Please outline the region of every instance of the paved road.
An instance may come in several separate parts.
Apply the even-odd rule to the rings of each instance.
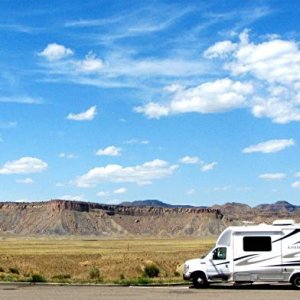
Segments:
[[[95,286],[63,286],[29,285],[0,285],[0,300],[53,300],[57,299],[62,300],[98,300],[100,299],[111,300],[188,300],[198,299],[204,300],[208,299],[210,300],[214,299],[231,300],[241,299],[246,300],[278,300],[292,300],[299,299],[300,295],[300,291],[292,290],[290,286],[268,286],[260,285],[249,287],[234,288],[230,286],[217,286],[202,290],[198,290],[186,287],[117,287]]]

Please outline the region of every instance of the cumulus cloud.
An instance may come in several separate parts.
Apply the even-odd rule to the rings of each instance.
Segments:
[[[4,175],[11,174],[21,174],[34,173],[38,173],[43,171],[47,169],[48,166],[45,162],[40,159],[32,157],[23,157],[19,159],[14,161],[10,161],[6,162],[0,170],[0,174],[6,174]]]
[[[134,108],[136,112],[145,114],[149,118],[157,118],[174,114],[193,112],[202,113],[202,114],[213,113],[229,111],[236,108],[243,107],[247,104],[247,96],[253,93],[253,88],[252,84],[247,82],[243,83],[239,81],[234,81],[229,78],[225,78],[217,80],[211,82],[207,82],[191,88],[184,88],[174,91],[173,96],[170,102],[165,104],[161,104],[153,102],[148,103],[145,105]]]
[[[17,183],[26,184],[33,184],[34,182],[34,180],[30,178],[26,178],[24,179],[20,179],[16,180]]]
[[[211,162],[213,163],[209,163],[202,166],[201,169],[202,172],[207,172],[214,169],[217,165],[219,163],[215,162]]]
[[[263,173],[265,174],[260,174],[259,177],[261,179],[269,181],[276,180],[280,180],[286,178],[286,174],[284,173]]]
[[[118,147],[114,146],[110,146],[108,147],[103,149],[99,149],[96,154],[96,155],[103,156],[117,156],[121,155],[122,149]]]
[[[210,47],[204,52],[204,56],[208,58],[224,57],[225,56],[233,52],[237,48],[237,44],[235,44],[230,41],[221,41],[223,42],[218,42],[214,44],[214,45]]]
[[[85,197],[82,193],[81,195],[64,195],[60,197],[59,198],[59,199],[64,200],[79,201],[85,201]]]
[[[220,58],[224,62],[223,66],[224,70],[229,72],[232,77],[241,76],[252,79],[255,83],[257,87],[256,92],[249,104],[251,111],[255,117],[266,117],[271,118],[273,122],[283,124],[293,121],[300,121],[300,94],[299,90],[300,82],[300,75],[299,71],[300,65],[300,50],[298,41],[280,39],[278,36],[272,37],[260,43],[250,42],[248,30],[244,30],[239,37],[239,42],[234,43],[228,40],[216,43],[207,49],[204,53],[205,57],[212,59]]]
[[[121,188],[114,190],[113,193],[116,194],[123,194],[127,192],[127,189],[125,188]]]
[[[196,156],[184,156],[186,157],[182,157],[179,161],[180,163],[185,164],[196,164],[200,162],[200,159]]]
[[[77,114],[73,113],[70,113],[67,117],[68,120],[81,121],[90,121],[94,119],[97,113],[97,109],[96,106],[92,106],[87,110],[83,112]]]
[[[43,57],[49,61],[56,61],[67,57],[73,55],[73,51],[70,49],[65,47],[65,46],[57,44],[58,43],[50,43],[52,44],[48,44],[44,50],[38,53],[38,55]]]
[[[295,181],[297,182],[294,182],[290,185],[294,188],[300,189],[300,181]]]
[[[96,194],[98,197],[106,197],[110,195],[110,192],[106,191],[101,191]]]
[[[155,160],[147,162],[141,165],[125,167],[115,164],[110,164],[106,166],[102,167],[97,167],[90,170],[85,174],[77,178],[74,183],[79,187],[92,187],[102,182],[124,182],[135,183],[141,185],[147,184],[151,184],[153,180],[157,180],[173,174],[178,167],[177,165],[170,165],[167,161],[156,159]]]
[[[95,54],[91,52],[89,52],[86,56],[84,60],[78,60],[76,63],[77,69],[79,72],[88,73],[96,72],[102,69],[103,67],[103,62],[101,59],[97,58]]]
[[[292,139],[279,139],[277,140],[271,140],[254,145],[244,148],[242,152],[246,154],[258,152],[267,154],[269,153],[273,153],[281,151],[287,148],[295,145],[295,141]]]

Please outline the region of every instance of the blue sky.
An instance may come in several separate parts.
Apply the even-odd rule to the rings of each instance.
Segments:
[[[174,204],[210,205],[234,201],[252,205],[283,200],[299,205],[300,187],[300,75],[299,22],[300,4],[296,1],[70,1],[12,1],[0,0],[0,11],[0,201],[37,201],[59,198],[108,203],[116,203],[141,199],[157,199]]]

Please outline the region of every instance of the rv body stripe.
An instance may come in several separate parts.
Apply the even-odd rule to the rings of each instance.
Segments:
[[[222,263],[216,264],[214,265],[218,266],[226,264],[229,264],[231,262],[227,261]]]
[[[248,255],[237,258],[234,259],[234,261],[237,261],[242,259],[245,258],[257,256],[259,254],[251,254],[253,255]]]
[[[283,237],[276,240],[271,243],[274,243],[280,241],[287,238],[300,232],[300,229],[295,229],[295,230]]]
[[[281,264],[277,265],[265,266],[266,267],[283,267],[296,266],[300,266],[300,260],[299,262],[291,263],[293,262],[289,263]]]
[[[235,265],[237,266],[246,266],[255,264],[263,262],[274,259],[275,258],[279,257],[278,255],[276,256],[270,257],[256,261],[251,261],[253,258],[252,257],[240,262]]]

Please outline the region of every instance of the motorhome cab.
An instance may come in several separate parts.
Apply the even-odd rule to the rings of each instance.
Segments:
[[[183,279],[193,281],[194,287],[205,287],[210,283],[223,281],[239,283],[254,282],[290,282],[295,288],[300,289],[300,224],[296,224],[294,220],[277,220],[271,225],[264,224],[235,227],[228,227],[220,236],[217,241],[216,246],[204,259],[199,258],[186,261],[184,265]]]

